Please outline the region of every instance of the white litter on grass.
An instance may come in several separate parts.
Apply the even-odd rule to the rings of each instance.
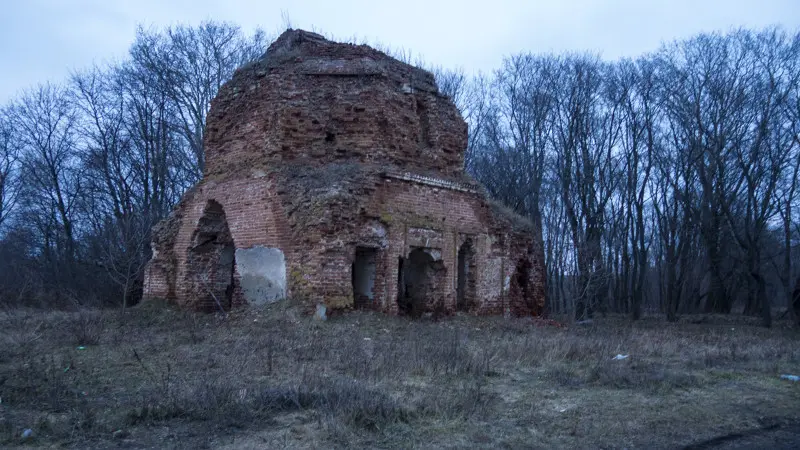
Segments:
[[[327,309],[325,305],[323,304],[318,304],[316,308],[315,318],[319,320],[325,321],[327,318],[326,313]]]
[[[32,429],[25,429],[22,434],[22,438],[25,439],[27,439],[31,437],[33,433]]]
[[[796,382],[800,381],[800,376],[796,375],[792,375],[784,374],[779,377],[782,379],[783,379],[791,381]]]
[[[628,358],[629,356],[630,355],[617,354],[616,356],[611,359],[614,360],[623,360]]]

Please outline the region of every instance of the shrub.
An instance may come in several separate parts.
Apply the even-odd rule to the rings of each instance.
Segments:
[[[104,332],[105,322],[102,312],[98,310],[81,309],[77,312],[69,315],[65,324],[66,330],[68,334],[72,339],[74,344],[79,346],[94,345],[98,345]]]

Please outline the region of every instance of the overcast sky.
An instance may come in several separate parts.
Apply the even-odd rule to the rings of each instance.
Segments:
[[[395,48],[403,48],[423,57],[426,63],[448,67],[462,67],[467,71],[490,71],[498,66],[504,56],[522,51],[594,50],[610,59],[636,55],[656,49],[661,42],[687,37],[702,31],[725,30],[740,26],[757,28],[777,24],[793,31],[800,28],[800,0],[404,0],[397,2],[372,0],[0,0],[0,105],[21,90],[41,82],[65,80],[71,70],[85,68],[94,63],[124,58],[139,24],[159,27],[178,23],[196,24],[206,19],[229,21],[240,25],[247,31],[260,27],[273,34],[282,29],[284,14],[288,16],[294,28],[317,29],[338,37],[349,38],[354,36]]]

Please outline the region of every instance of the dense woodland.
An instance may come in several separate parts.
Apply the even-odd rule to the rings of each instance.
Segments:
[[[773,317],[792,315],[792,295],[800,305],[800,78],[800,34],[773,28],[704,34],[664,45],[652,54],[612,62],[589,53],[547,54],[525,52],[510,56],[491,74],[467,75],[463,71],[434,68],[441,90],[452,98],[471,127],[466,167],[495,197],[541,226],[548,279],[548,311],[584,320],[598,313],[625,313],[635,320],[648,311],[675,321],[681,314],[712,313],[758,315],[768,327]],[[0,304],[67,308],[77,305],[131,305],[140,299],[144,265],[150,256],[149,231],[202,175],[205,118],[212,98],[237,67],[263,54],[270,41],[262,31],[248,35],[232,24],[208,22],[196,27],[177,26],[162,30],[140,29],[125,60],[89,68],[60,83],[33,86],[0,108]]]

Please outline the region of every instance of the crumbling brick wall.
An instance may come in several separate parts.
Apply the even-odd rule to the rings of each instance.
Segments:
[[[455,312],[459,288],[469,300],[464,308],[478,314],[539,314],[544,306],[544,272],[540,233],[530,223],[490,203],[482,189],[463,172],[463,155],[466,148],[466,125],[451,101],[439,94],[431,74],[395,60],[369,47],[333,43],[311,33],[290,30],[276,41],[263,59],[239,70],[213,102],[207,125],[205,174],[203,180],[185,196],[172,215],[154,230],[154,256],[147,269],[145,296],[164,297],[197,309],[209,309],[208,298],[191,280],[214,278],[215,267],[227,268],[228,240],[236,250],[230,282],[220,279],[231,299],[224,307],[264,300],[254,297],[268,291],[272,302],[276,291],[310,306],[322,302],[333,308],[355,308],[355,279],[369,287],[357,306],[399,314],[405,275],[401,266],[416,249],[428,255],[432,276],[410,290],[425,293],[414,312]],[[209,205],[217,205],[229,236],[215,235],[215,250],[202,258],[192,253],[209,214]],[[469,270],[459,270],[459,250],[469,241]],[[264,250],[266,261],[239,253],[256,248]],[[355,259],[369,253],[369,265]]]
[[[463,152],[466,147],[467,127],[457,110],[448,99],[438,93],[433,77],[430,73],[395,60],[369,47],[342,44],[334,45],[313,33],[293,32],[285,34],[270,47],[265,58],[238,70],[232,81],[224,86],[214,100],[208,117],[206,167],[207,175],[227,173],[240,167],[268,166],[294,160],[320,165],[345,160],[362,163],[388,163],[411,170],[457,175],[463,172]]]

